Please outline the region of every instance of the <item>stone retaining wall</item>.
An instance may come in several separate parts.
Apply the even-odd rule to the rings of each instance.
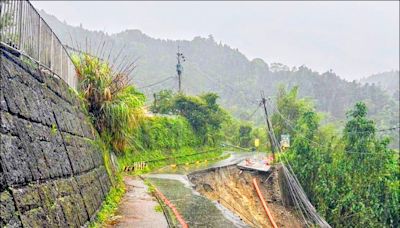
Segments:
[[[84,226],[95,214],[109,190],[110,186],[110,181],[105,168],[101,152],[94,142],[95,138],[95,132],[81,108],[80,102],[74,91],[69,88],[67,84],[51,75],[39,71],[29,64],[2,50],[0,62],[1,81],[0,108],[0,227],[77,227]]]

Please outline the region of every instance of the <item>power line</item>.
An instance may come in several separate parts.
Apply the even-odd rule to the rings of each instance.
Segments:
[[[281,113],[277,107],[273,106],[273,104],[268,102],[270,102],[271,101],[267,100],[267,104],[269,103],[269,104],[272,108],[276,110],[276,111],[290,128],[300,136],[312,143],[313,143],[318,146],[321,146],[322,148],[322,145],[310,139],[298,132],[293,125],[293,123],[289,120]]]
[[[226,88],[228,88],[232,91],[230,92],[235,92],[235,96],[238,97],[239,94],[237,93],[238,91],[242,93],[242,98],[244,98],[247,102],[258,105],[258,102],[254,101],[257,100],[246,95],[246,92],[237,88],[234,88],[228,84],[221,81],[215,78],[212,78],[208,76],[205,74],[199,74],[205,77],[211,81],[212,81],[216,82]],[[222,88],[221,86],[220,88]]]
[[[142,89],[154,86],[164,82],[170,79],[175,78],[175,76],[172,76],[168,77],[154,83],[144,86],[138,88],[138,89]]]
[[[279,112],[279,110],[271,104],[270,104],[277,112],[284,120],[292,130],[296,132],[297,134],[298,135],[312,143],[313,143],[321,148],[325,148],[324,146],[308,138],[302,134],[300,133],[293,127],[291,122],[283,116],[283,114]],[[362,154],[380,154],[382,153],[377,153],[358,151],[344,151],[345,153]],[[400,126],[395,126],[395,127],[383,129],[378,129],[377,132],[391,131],[392,130],[400,129]],[[354,131],[349,133],[358,133],[367,132],[365,131],[360,131],[358,132]],[[326,146],[328,146],[327,144]],[[328,149],[327,147],[326,149]]]
[[[383,129],[376,129],[375,132],[380,132],[393,131],[397,129],[400,129],[400,126],[396,126],[394,127]],[[348,134],[354,134],[363,133],[372,132],[370,131],[351,131],[349,132],[345,132]]]
[[[287,184],[289,188],[291,197],[299,210],[305,225],[308,227],[313,225],[307,221],[312,220],[322,227],[325,227],[326,223],[328,228],[330,226],[317,214],[315,209],[311,203],[310,203],[299,182],[296,182],[297,178],[294,173],[295,172],[291,173],[286,167],[284,163],[282,165],[283,173],[287,181]],[[266,99],[264,95],[263,91],[261,91],[261,103],[264,108],[265,117],[265,121],[267,125],[267,131],[271,145],[271,147],[273,158],[275,158],[275,147],[278,147],[278,150],[281,151],[275,135],[271,125],[269,119],[266,103]],[[284,156],[283,156],[286,161],[291,169],[288,159]],[[314,212],[313,214],[310,212]]]
[[[253,114],[250,114],[247,118],[247,120],[249,120],[254,116],[261,106],[261,102],[257,107],[252,113]]]
[[[378,129],[377,132],[390,131],[398,129],[400,129],[400,126],[398,126],[394,127],[385,129]]]
[[[313,205],[312,205],[294,172],[290,164],[288,159],[284,156],[283,157],[286,161],[288,168],[286,167],[285,163],[282,163],[283,172],[288,184],[291,195],[296,205],[300,212],[306,226],[309,227],[314,227],[314,223],[320,227],[331,227],[318,213]],[[263,92],[261,93],[262,99],[262,103],[264,107],[269,136],[271,144],[272,153],[274,154],[275,145],[280,152],[281,151],[280,147],[273,130],[272,125],[269,120],[268,115],[266,103],[267,103]],[[310,225],[309,221],[312,222]]]
[[[380,155],[383,153],[375,153],[371,152],[359,151],[344,151],[344,153],[348,153],[359,154],[380,154]]]
[[[287,164],[282,163],[283,171],[292,194],[292,198],[296,201],[296,204],[300,211],[307,227],[314,227],[314,224],[309,224],[308,220],[312,222],[320,227],[331,227],[319,214],[309,200],[296,175],[295,174],[292,167],[286,157],[285,158]],[[304,216],[303,211],[307,218],[306,220]]]
[[[284,121],[289,127],[301,137],[318,146],[323,147],[321,144],[310,139],[303,135],[304,134],[299,133],[299,131],[295,129],[294,124],[281,113],[277,107],[273,106],[273,105],[268,99],[269,104]],[[379,129],[374,132],[379,132],[392,131],[398,129],[400,129],[400,126],[395,126],[395,127],[383,129]],[[369,131],[353,131],[348,133],[353,134],[361,133]]]

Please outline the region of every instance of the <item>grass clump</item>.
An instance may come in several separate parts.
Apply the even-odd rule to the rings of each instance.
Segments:
[[[115,151],[122,152],[129,146],[129,138],[132,134],[132,131],[138,126],[143,115],[143,107],[145,100],[145,96],[129,84],[129,76],[123,73],[113,71],[108,63],[104,62],[97,58],[86,54],[73,56],[73,61],[76,67],[76,72],[79,79],[79,92],[85,103],[86,107],[94,125],[101,135],[105,135]]]
[[[161,204],[160,206],[159,204],[155,206],[154,209],[156,212],[162,213],[163,211],[162,206],[161,208]]]

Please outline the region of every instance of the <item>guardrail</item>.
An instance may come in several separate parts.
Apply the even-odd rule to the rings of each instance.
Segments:
[[[134,162],[133,165],[129,166],[124,166],[123,169],[124,172],[129,172],[137,170],[142,170],[147,167],[148,167],[149,164],[156,162],[171,160],[179,158],[192,156],[202,154],[213,152],[218,150],[218,148],[214,148],[212,149],[211,149],[195,153],[184,155],[173,157],[168,157],[164,158],[156,159],[151,160]],[[197,162],[188,163],[184,163],[188,165],[191,164],[198,163],[198,160]],[[183,165],[181,164],[174,164],[177,165]],[[212,160],[214,159],[210,159],[208,160]]]
[[[30,2],[26,0],[0,0],[0,40],[1,44],[23,55],[28,57],[39,65],[40,68],[48,70],[51,73],[62,79],[71,87],[77,89],[77,84],[78,80],[75,71],[75,67],[66,49],[50,27],[39,14]]]

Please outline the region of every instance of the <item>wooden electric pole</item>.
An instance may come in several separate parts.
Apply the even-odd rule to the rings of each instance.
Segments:
[[[157,94],[155,93],[153,93],[154,100],[154,104],[153,105],[156,110],[157,108]]]
[[[262,90],[261,95],[261,101],[263,105],[264,109],[267,126],[267,131],[269,138],[269,142],[270,140],[272,154],[274,159],[275,159],[275,152],[276,146],[279,150],[279,146],[275,144],[277,144],[274,132],[273,131],[272,125],[269,119],[269,117],[266,105],[266,99],[264,95],[264,93]]]
[[[186,60],[182,53],[180,51],[179,46],[178,44],[177,61],[176,69],[178,76],[178,92],[181,93],[182,89],[181,80],[183,69],[182,64],[181,66],[181,61],[185,62]]]

